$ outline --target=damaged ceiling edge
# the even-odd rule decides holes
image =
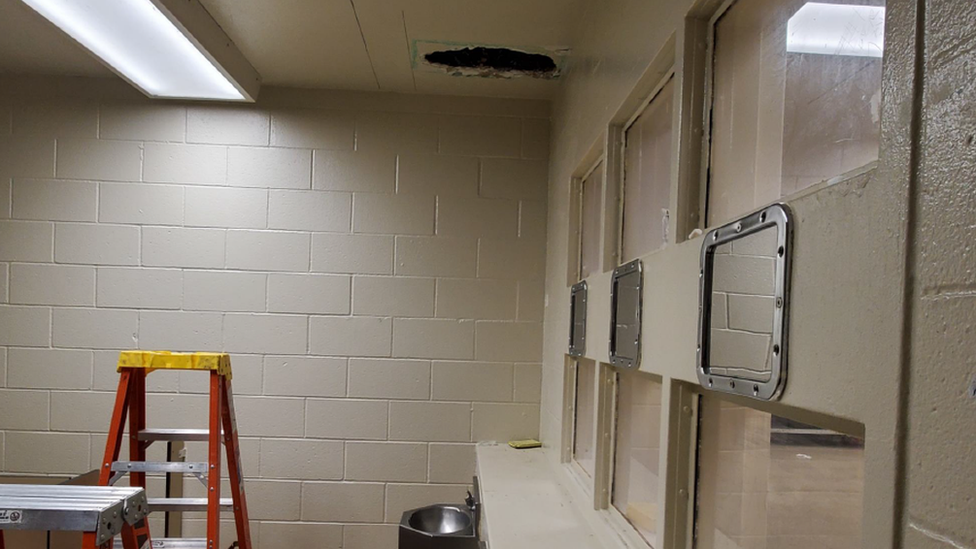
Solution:
[[[503,79],[509,79],[525,77],[540,79],[556,79],[561,74],[563,62],[570,52],[569,48],[511,47],[495,45],[440,41],[414,40],[411,46],[411,63],[414,70],[446,74],[452,76]]]

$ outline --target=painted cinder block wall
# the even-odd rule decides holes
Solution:
[[[7,78],[0,80],[0,469],[6,474],[71,475],[95,468],[101,458],[117,377],[115,365],[119,349],[224,350],[231,353],[253,528],[258,547],[393,548],[401,510],[438,501],[460,501],[474,469],[473,441],[538,437],[540,397],[549,105],[545,102],[267,90],[259,105],[234,107],[147,101],[123,85],[78,79]],[[159,372],[150,375],[149,424],[156,427],[206,427],[205,378]],[[186,515],[186,534],[203,528],[199,515]],[[187,481],[188,496],[202,488]]]
[[[913,196],[912,271],[910,332],[911,342],[908,388],[905,526],[905,546],[920,549],[976,548],[976,431],[973,427],[976,412],[976,360],[976,259],[970,247],[976,236],[976,86],[976,2],[950,2],[926,2],[922,13],[924,30],[923,79],[921,90],[918,148],[918,173]]]

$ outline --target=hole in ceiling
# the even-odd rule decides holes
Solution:
[[[547,55],[524,52],[507,48],[475,46],[458,49],[435,51],[424,55],[425,61],[432,65],[447,69],[453,75],[505,78],[516,76],[527,76],[548,79],[558,76],[558,68],[553,58]]]

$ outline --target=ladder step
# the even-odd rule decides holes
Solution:
[[[151,543],[153,549],[206,549],[206,538],[154,538]]]
[[[118,461],[112,463],[111,468],[112,472],[131,472],[154,473],[186,473],[205,474],[207,470],[207,464],[202,462],[159,462],[137,461]]]
[[[207,507],[207,498],[148,498],[148,504],[151,511],[169,512],[186,511],[206,511]],[[221,510],[233,510],[233,502],[232,498],[221,498],[220,503]]]
[[[209,440],[209,429],[145,429],[138,432],[138,439],[145,441],[201,441],[205,442]]]

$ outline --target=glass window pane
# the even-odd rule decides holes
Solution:
[[[620,372],[618,379],[618,387],[615,460],[612,501],[614,507],[624,515],[650,545],[656,545],[658,507],[660,434],[661,412],[661,384],[649,376],[636,372]]]
[[[580,360],[577,365],[577,380],[574,449],[574,459],[586,473],[592,477],[594,473],[595,467],[596,375],[597,371],[595,362],[587,360]]]
[[[877,160],[879,152],[881,77],[884,11],[884,0],[832,0],[830,4],[797,0],[737,0],[720,18],[715,25],[711,150],[707,224],[716,225],[827,179],[833,178]]]
[[[625,139],[624,166],[622,251],[621,264],[664,247],[667,237],[668,210],[670,202],[673,78],[648,105],[626,132]]]
[[[864,454],[863,441],[857,438],[803,424],[714,398],[707,398],[703,403],[700,435],[696,549],[821,549],[856,549],[861,547]]]
[[[586,279],[590,274],[600,272],[600,255],[601,251],[600,240],[601,208],[602,201],[603,175],[602,162],[582,181],[581,196],[580,259],[580,279]]]

